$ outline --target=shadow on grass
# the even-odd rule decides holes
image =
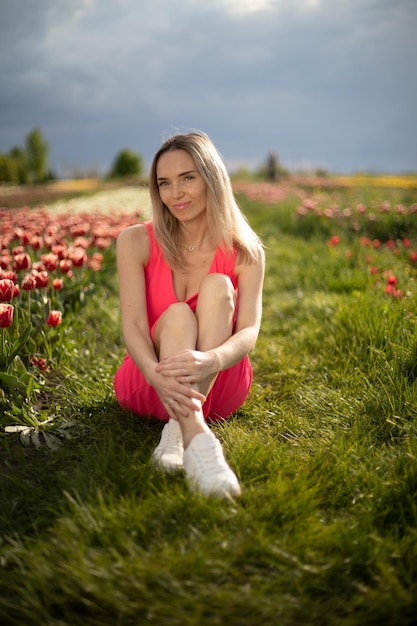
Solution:
[[[16,435],[4,437],[0,444],[0,469],[2,476],[0,488],[0,529],[3,536],[37,536],[53,525],[54,521],[68,506],[66,493],[76,493],[84,500],[96,499],[98,489],[110,492],[115,496],[131,492],[138,494],[144,487],[144,479],[151,481],[160,480],[160,473],[153,470],[149,463],[151,452],[159,440],[162,424],[156,419],[142,419],[123,411],[114,403],[104,402],[92,407],[86,407],[75,419],[75,425],[71,430],[70,439],[64,440],[59,450],[51,450],[44,446],[39,449],[23,446]]]

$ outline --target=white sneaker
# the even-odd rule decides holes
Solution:
[[[160,441],[158,445],[152,453],[152,463],[161,466],[168,471],[175,471],[183,468],[183,456],[184,452],[182,435],[178,421],[170,419],[163,429]]]
[[[238,496],[241,492],[240,486],[236,476],[225,460],[221,444],[211,432],[198,434],[194,437],[184,453],[184,467],[187,478],[192,485],[198,489],[205,495],[213,495],[223,497]]]

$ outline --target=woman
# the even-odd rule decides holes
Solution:
[[[115,378],[115,392],[120,405],[142,416],[152,416],[166,421],[159,444],[153,454],[153,460],[168,471],[183,468],[190,485],[208,495],[235,496],[240,494],[240,487],[235,474],[225,461],[221,445],[208,427],[208,422],[226,419],[242,405],[248,394],[252,380],[252,369],[248,355],[255,346],[261,321],[264,256],[262,245],[235,202],[229,177],[219,153],[206,135],[194,133],[176,135],[165,142],[155,156],[150,173],[150,190],[152,206],[152,220],[126,228],[118,237],[117,255],[123,334],[128,353]]]

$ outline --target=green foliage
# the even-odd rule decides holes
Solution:
[[[6,625],[41,624],[68,626],[81,623],[87,626],[153,624],[169,626],[265,625],[348,626],[415,624],[417,588],[417,400],[417,272],[408,255],[417,244],[413,238],[409,249],[402,246],[372,248],[355,241],[345,222],[323,230],[312,223],[308,239],[301,235],[293,196],[278,206],[242,199],[246,214],[265,239],[267,262],[262,330],[252,358],[255,376],[249,399],[235,417],[213,427],[242,483],[243,496],[234,502],[221,502],[190,492],[182,475],[168,475],[152,467],[149,457],[160,436],[160,423],[142,420],[121,410],[115,402],[111,380],[125,353],[121,336],[113,248],[108,251],[108,272],[96,274],[96,288],[82,308],[69,311],[58,364],[38,400],[68,436],[46,431],[66,441],[56,452],[43,444],[36,450],[17,445],[11,432],[2,440],[0,496],[0,586],[0,621]],[[401,297],[386,292],[387,276],[396,276]],[[341,237],[337,245],[328,245],[328,235]],[[379,267],[376,275],[369,272],[370,265]]]
[[[25,137],[26,158],[30,177],[33,182],[38,183],[44,182],[47,178],[48,162],[48,157],[49,147],[42,135],[40,128],[36,127]]]
[[[26,157],[23,151],[19,148],[15,148],[7,155],[0,154],[0,182],[11,183],[11,184],[22,185],[29,183],[29,173],[26,160]]]
[[[40,128],[36,127],[26,136],[24,148],[17,146],[11,149],[8,154],[0,154],[0,183],[8,183],[16,185],[25,185],[33,182],[38,183],[44,182],[52,176],[48,172],[48,156],[49,148],[43,136]]]
[[[117,154],[112,165],[109,175],[110,178],[123,178],[140,176],[143,170],[143,165],[141,156],[128,149],[124,149]]]

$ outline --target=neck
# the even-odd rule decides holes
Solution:
[[[199,248],[204,243],[210,239],[210,235],[208,234],[203,238],[199,240],[193,241],[189,240],[184,243],[184,247],[187,251],[192,252],[193,252]]]
[[[199,224],[190,223],[188,224],[182,224],[181,231],[181,237],[179,242],[182,248],[189,252],[193,252],[199,248],[210,239],[210,232],[207,223],[200,222]]]

